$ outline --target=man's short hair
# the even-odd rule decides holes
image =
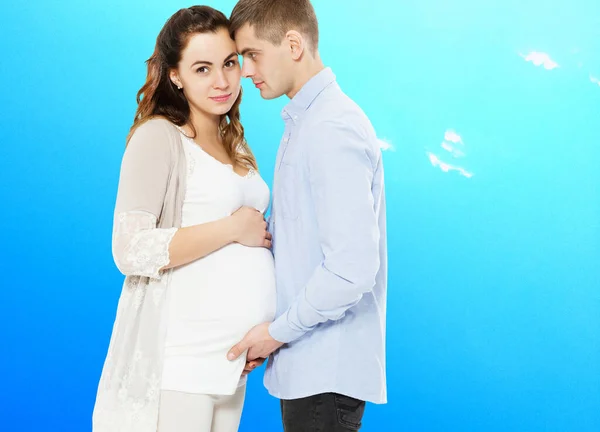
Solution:
[[[280,45],[288,30],[296,30],[309,39],[309,47],[312,53],[317,49],[319,36],[318,23],[315,12],[310,0],[240,0],[233,9],[230,19],[230,35],[235,38],[235,32],[246,24],[250,25],[255,31],[257,37],[268,41],[275,45]]]

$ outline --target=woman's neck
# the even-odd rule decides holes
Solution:
[[[199,142],[212,143],[220,142],[220,132],[219,128],[221,119],[219,115],[211,115],[195,110],[192,108],[190,113],[190,117],[187,125],[186,133],[192,134],[195,129],[195,137]]]

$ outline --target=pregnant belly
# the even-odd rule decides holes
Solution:
[[[168,341],[171,346],[186,346],[195,345],[198,349],[202,346],[220,349],[230,346],[231,341],[237,342],[253,326],[262,322],[270,321],[274,318],[276,297],[273,259],[270,251],[263,248],[251,248],[236,244],[232,244],[206,257],[174,270],[170,286],[170,293]]]

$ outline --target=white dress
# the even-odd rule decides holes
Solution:
[[[161,389],[200,394],[231,395],[246,381],[240,377],[245,364],[245,355],[231,363],[226,357],[228,350],[239,341],[254,325],[274,319],[276,303],[274,264],[271,251],[265,248],[249,247],[234,242],[202,258],[173,270],[168,295],[167,330]],[[242,206],[252,207],[262,212],[268,207],[270,194],[268,186],[253,169],[244,178],[234,172],[232,166],[223,164],[205,152],[194,141],[181,134],[188,165],[187,186],[182,215],[182,227],[206,223],[229,216]]]

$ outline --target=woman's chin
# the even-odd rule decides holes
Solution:
[[[230,111],[232,104],[226,104],[228,105],[212,106],[209,112],[214,115],[222,116],[223,115]]]

